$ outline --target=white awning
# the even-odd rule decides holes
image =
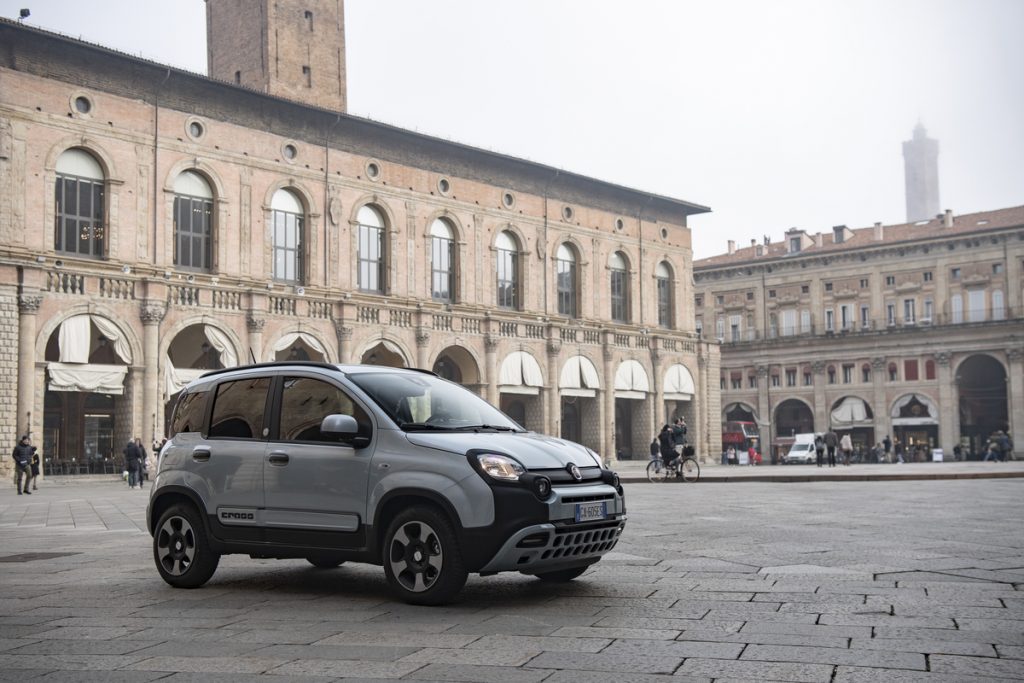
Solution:
[[[873,420],[868,415],[869,411],[866,405],[862,399],[855,397],[846,397],[835,409],[831,411],[831,426],[838,427],[869,426],[873,424]]]
[[[674,364],[668,368],[664,376],[663,383],[663,394],[665,400],[677,400],[688,401],[692,400],[695,393],[695,384],[692,375],[684,365],[680,364]]]
[[[924,395],[916,394],[908,394],[897,400],[890,413],[891,419],[893,425],[911,426],[920,425],[937,425],[939,413],[935,404],[931,399]],[[902,409],[915,399],[925,407],[926,411],[918,415],[905,417],[900,416]]]
[[[110,342],[118,358],[127,364],[131,364],[131,353],[129,344],[118,327],[108,319],[97,315],[81,314],[70,317],[62,322],[58,334],[59,357],[61,363],[88,363],[92,340],[91,324],[95,324],[100,333]]]
[[[203,325],[204,333],[211,346],[219,353],[220,361],[224,368],[234,367],[238,365],[238,356],[232,345],[228,336],[218,329],[210,325]]]
[[[209,369],[196,369],[188,368],[178,369],[173,366],[168,358],[165,357],[165,400],[180,391],[188,384],[195,379],[210,371]]]
[[[49,390],[56,391],[98,393],[120,395],[124,394],[124,380],[128,370],[128,366],[118,365],[86,364],[68,364],[57,362],[51,362],[46,365],[50,377]]]
[[[615,394],[616,398],[644,399],[650,390],[650,383],[646,372],[642,365],[636,360],[626,360],[619,365],[615,378]]]
[[[274,344],[273,351],[269,360],[273,360],[275,354],[288,348],[293,345],[296,341],[301,341],[322,356],[323,360],[327,360],[328,356],[325,348],[317,339],[310,335],[302,332],[293,332],[285,335]]]
[[[517,351],[509,354],[502,363],[499,373],[499,392],[535,395],[539,393],[540,388],[543,384],[543,376],[538,362],[529,352]]]
[[[563,390],[572,389],[584,389],[595,390],[600,389],[600,382],[599,375],[592,361],[581,355],[576,355],[568,359],[562,369],[559,382],[560,393],[567,395],[582,395],[580,394],[569,394]],[[591,393],[586,395],[595,395]]]

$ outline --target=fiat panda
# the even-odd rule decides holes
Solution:
[[[222,555],[242,553],[255,558],[303,558],[318,568],[334,568],[346,561],[382,565],[389,583],[402,599],[419,605],[449,602],[460,591],[469,575],[516,571],[554,582],[572,581],[615,546],[627,520],[621,482],[594,451],[575,443],[528,431],[470,391],[426,371],[359,365],[308,363],[265,363],[210,372],[188,385],[177,400],[146,512],[155,564],[162,579],[174,587],[197,588],[211,579]]]

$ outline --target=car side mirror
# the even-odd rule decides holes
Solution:
[[[320,431],[325,434],[333,434],[339,436],[353,436],[357,434],[358,430],[358,424],[355,418],[349,415],[337,414],[326,415],[321,423]]]

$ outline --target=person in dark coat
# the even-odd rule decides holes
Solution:
[[[140,487],[142,483],[139,475],[141,455],[138,447],[134,440],[130,440],[123,451],[125,463],[125,467],[128,472],[128,480],[130,489],[134,489],[137,481]]]
[[[31,468],[32,458],[36,451],[35,447],[31,445],[30,439],[28,435],[24,435],[18,444],[13,448],[12,457],[15,462],[15,484],[19,495],[24,494],[31,495],[29,488],[29,484],[31,477]],[[22,486],[22,478],[24,475],[24,486]]]
[[[839,444],[839,437],[831,428],[825,435],[824,439],[829,461],[829,467],[836,467],[836,461],[835,457],[837,448]]]
[[[666,466],[670,465],[676,456],[671,426],[665,424],[658,436],[659,447],[661,456],[663,461]]]

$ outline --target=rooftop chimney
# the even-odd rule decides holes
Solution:
[[[816,247],[820,248],[823,247],[823,235],[820,231],[814,235],[814,240]]]
[[[953,228],[953,215],[952,210],[946,209],[944,213],[943,220],[943,227],[948,228]]]
[[[883,241],[884,237],[884,233],[883,224],[880,222],[875,222],[874,225],[873,239],[876,241]]]
[[[732,255],[733,254],[735,253],[736,249],[735,241],[733,240],[729,240],[727,241],[728,249],[728,254]]]

